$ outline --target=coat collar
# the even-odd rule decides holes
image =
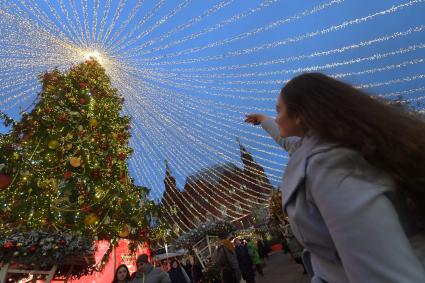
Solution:
[[[147,266],[145,272],[139,271],[136,272],[136,277],[141,278],[145,276],[145,275],[150,273],[153,269],[153,266],[151,264],[147,263]]]
[[[286,206],[294,194],[301,183],[305,180],[307,167],[309,158],[318,153],[327,151],[338,146],[337,144],[332,143],[328,143],[321,140],[315,135],[310,132],[303,138],[300,146],[292,155],[287,165],[283,178],[282,185],[283,188],[282,191],[283,209],[285,212]]]

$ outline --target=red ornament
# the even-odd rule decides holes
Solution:
[[[145,237],[146,235],[146,231],[142,228],[140,229],[139,229],[138,233],[140,237]]]
[[[85,104],[86,101],[85,98],[81,97],[79,100],[80,104]]]
[[[122,175],[120,178],[120,182],[124,184],[125,182],[126,184],[127,180],[126,175]]]
[[[126,154],[124,153],[120,153],[119,155],[119,159],[123,161],[126,159]]]
[[[13,248],[15,247],[13,246],[15,246],[13,242],[6,242],[3,244],[3,248],[9,250]]]
[[[54,82],[58,81],[58,77],[57,77],[54,75],[50,73],[45,73],[44,76],[44,81],[47,82]]]
[[[77,184],[77,188],[80,193],[84,193],[84,188],[82,184]]]
[[[80,84],[79,82],[79,87],[82,89],[84,89],[88,88],[89,85],[87,83],[81,82]]]
[[[28,250],[29,252],[34,253],[37,249],[37,245],[35,245],[31,246]]]
[[[9,176],[5,174],[0,174],[0,190],[3,190],[9,187],[12,182],[12,178]]]
[[[108,158],[108,167],[111,168],[113,164],[113,159],[111,155],[109,155]]]
[[[53,112],[52,111],[52,110],[49,106],[47,109],[46,107],[46,112],[49,113]]]
[[[83,212],[89,213],[91,210],[91,206],[87,205],[88,204],[83,204],[82,208],[81,208]]]
[[[66,243],[67,242],[63,239],[61,239],[59,243],[62,245],[65,245]]]
[[[64,177],[67,181],[68,180],[72,177],[72,172],[68,171],[64,173]]]
[[[91,172],[91,176],[94,178],[100,178],[101,176],[101,174],[100,170],[95,170]]]
[[[67,118],[65,114],[61,114],[59,117],[59,120],[62,122],[66,122],[67,120]]]
[[[51,73],[45,73],[44,76],[44,80],[46,81],[50,81],[53,77]]]
[[[5,222],[7,222],[8,218],[9,217],[7,213],[2,213],[0,217],[0,219],[4,221]]]

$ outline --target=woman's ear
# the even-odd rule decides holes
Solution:
[[[295,119],[295,123],[300,130],[300,134],[304,135],[304,134],[308,132],[308,128],[304,122],[300,115],[296,115]]]
[[[302,127],[303,123],[303,122],[301,118],[299,115],[296,115],[295,118],[295,122],[297,126]]]

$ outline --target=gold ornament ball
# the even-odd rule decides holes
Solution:
[[[65,149],[68,150],[72,149],[73,145],[71,143],[67,143],[69,144],[66,144]]]
[[[59,142],[56,140],[50,140],[48,143],[48,145],[49,149],[54,150],[59,147]]]
[[[81,166],[81,159],[78,157],[70,157],[69,160],[71,166],[76,168]]]
[[[95,119],[93,118],[89,120],[89,123],[90,127],[96,127],[98,125],[98,121]]]
[[[95,224],[99,223],[99,219],[97,215],[93,213],[91,213],[87,215],[84,220],[84,224],[87,226],[95,225]]]
[[[15,160],[19,159],[19,155],[16,151],[14,154],[13,152],[13,157]]]
[[[85,197],[82,195],[78,196],[78,200],[77,198],[78,204],[82,205],[80,204],[83,204],[85,201]]]
[[[103,189],[99,188],[95,188],[95,197],[98,199],[102,198],[105,194],[105,191]]]
[[[128,237],[130,233],[131,229],[129,225],[127,224],[125,224],[119,233],[119,237],[124,238]]]

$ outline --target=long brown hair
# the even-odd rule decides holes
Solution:
[[[120,267],[119,265],[115,272],[114,279],[112,282],[113,283],[117,283],[119,282],[118,279],[117,275],[120,268],[121,269],[123,266],[126,269],[127,273],[125,280],[125,282],[130,282],[131,278],[130,273],[128,268],[125,264],[121,264]]]
[[[384,101],[377,99],[350,85],[332,78],[320,73],[307,73],[298,76],[289,81],[283,88],[280,95],[286,106],[289,116],[299,115],[305,128],[312,130],[321,139],[358,151],[369,163],[386,172],[396,181],[398,189],[410,200],[408,204],[410,210],[414,211],[415,220],[425,221],[425,124],[424,119],[401,107],[394,107]]]

